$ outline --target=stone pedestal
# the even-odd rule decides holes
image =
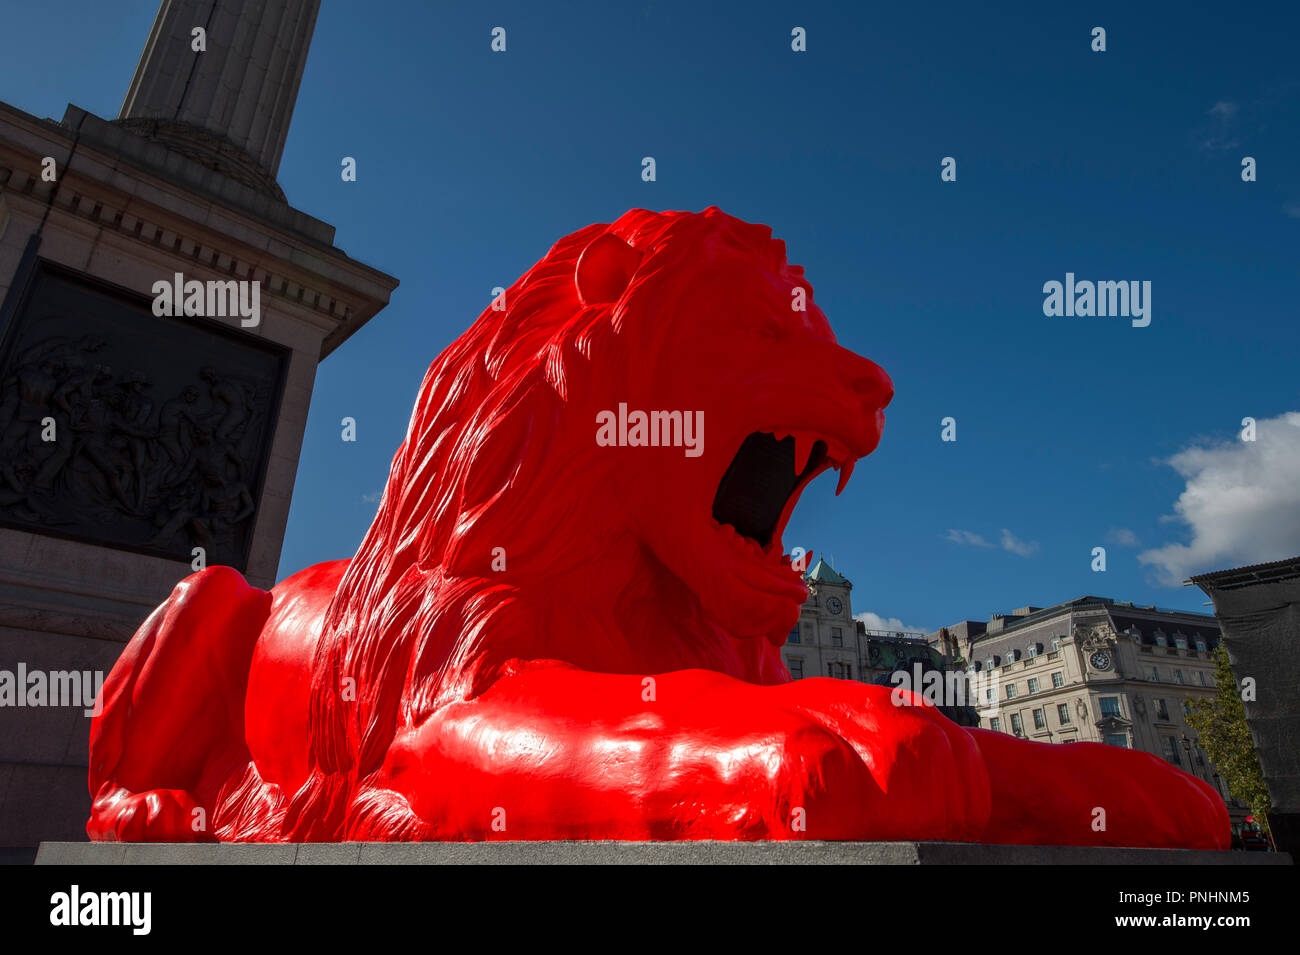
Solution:
[[[42,843],[35,863],[39,865],[207,865],[412,864],[416,865],[473,864],[512,865],[728,864],[977,865],[1159,865],[1234,866],[1291,865],[1291,856],[1279,853],[988,845],[946,842],[568,842],[226,844]]]

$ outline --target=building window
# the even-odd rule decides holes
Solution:
[[[1000,717],[993,717],[990,722],[991,730],[1000,732],[1002,730],[1001,721]]]
[[[1207,686],[1209,685],[1206,674],[1203,670],[1197,673],[1199,678],[1201,686]]]
[[[1128,737],[1126,733],[1110,733],[1104,735],[1103,742],[1109,745],[1116,746],[1120,748],[1128,748]]]
[[[1033,710],[1034,725],[1036,730],[1041,730],[1046,728],[1046,721],[1044,711],[1041,707]]]
[[[1162,744],[1164,756],[1169,762],[1176,766],[1181,765],[1176,742],[1173,737],[1162,737]]]
[[[995,659],[996,658],[990,657],[984,661],[984,665],[985,669],[992,669],[996,666]]]
[[[1156,718],[1163,721],[1169,721],[1169,714],[1166,701],[1165,699],[1156,699]]]
[[[1029,694],[1033,694],[1039,692],[1039,680],[1036,678],[1032,678],[1028,680],[1028,690]]]
[[[1016,687],[1014,683],[1008,683],[1006,687],[1006,697],[1008,700],[1016,698]]]
[[[1057,710],[1059,723],[1064,726],[1070,724],[1070,717],[1068,705],[1064,704],[1057,704]]]
[[[1051,641],[1050,645],[1053,652],[1056,652],[1060,650],[1061,641],[1061,637],[1054,637]]]
[[[788,661],[788,667],[793,679],[798,680],[803,678],[803,661],[800,659],[792,659]]]
[[[1168,642],[1165,635],[1162,631],[1157,630],[1154,635],[1154,641],[1157,646],[1167,647]]]
[[[1207,647],[1206,642],[1202,639],[1198,637],[1195,641],[1195,647],[1198,652],[1207,652]]]
[[[1052,684],[1054,688],[1060,688],[1064,686],[1064,678],[1062,672],[1056,672],[1052,674]]]
[[[1012,714],[1010,718],[1013,732],[1017,736],[1023,736],[1023,731],[1022,721],[1019,714]]]
[[[1159,682],[1159,676],[1158,667],[1154,666],[1150,666],[1148,674],[1148,679],[1154,682]]]
[[[831,627],[832,646],[839,647],[843,645],[843,632],[841,627]]]
[[[1119,698],[1116,696],[1108,696],[1099,698],[1100,710],[1103,718],[1110,716],[1113,717],[1121,717]]]
[[[994,691],[991,687],[985,690],[985,699],[986,703],[991,704],[994,702]]]
[[[808,639],[804,642],[811,644],[817,643],[815,638],[816,634],[815,627],[810,624],[804,627],[804,636]]]
[[[1026,657],[1031,659],[1036,657],[1038,654],[1037,644],[1034,644],[1029,646],[1026,650]]]
[[[800,642],[800,630],[797,623],[790,633],[788,639],[788,643],[799,644]]]
[[[1175,672],[1175,676],[1177,683],[1181,685],[1185,685],[1185,681],[1183,671],[1176,669]]]
[[[1183,707],[1184,715],[1190,715],[1192,711],[1190,701],[1185,698],[1182,702]]]

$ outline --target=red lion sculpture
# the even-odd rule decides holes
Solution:
[[[213,567],[184,579],[134,636],[107,681],[91,735],[89,836],[122,840],[942,839],[986,842],[1227,848],[1226,807],[1209,786],[1149,755],[1096,744],[1046,745],[955,725],[922,700],[895,707],[889,688],[821,677],[792,682],[778,651],[808,591],[782,550],[781,533],[804,485],[827,468],[839,468],[841,484],[878,442],[893,384],[877,365],[839,346],[804,277],[769,231],[710,208],[698,214],[636,210],[565,237],[432,363],[375,518],[355,558],[311,566],[265,593],[230,568]]]

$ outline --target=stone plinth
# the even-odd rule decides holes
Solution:
[[[42,843],[35,863],[39,865],[299,865],[332,864],[490,865],[623,864],[654,865],[712,864],[987,865],[1171,865],[1224,866],[1291,865],[1291,857],[1285,853],[989,845],[947,842],[568,842],[221,844],[99,843]]]
[[[135,303],[144,320],[184,323],[185,317],[154,319],[147,305],[155,283],[180,273],[188,280],[259,282],[261,318],[257,327],[243,327],[240,316],[204,316],[210,332],[196,332],[175,359],[195,374],[209,361],[208,341],[228,349],[219,369],[227,385],[240,380],[241,354],[272,354],[275,371],[248,369],[246,388],[262,414],[247,487],[254,506],[242,519],[239,559],[215,562],[238,564],[252,584],[268,589],[274,582],[318,362],[387,304],[397,280],[348,257],[333,245],[335,229],[260,189],[132,129],[69,106],[61,123],[39,118],[0,103],[0,359],[37,369],[32,340],[43,324],[72,323],[82,310],[26,307],[45,268]],[[0,474],[0,496],[9,516],[0,528],[0,671],[86,671],[106,675],[135,629],[191,569],[185,522],[171,534],[172,550],[102,542],[91,520],[69,529],[53,513],[27,518],[22,496],[40,483],[36,467],[14,475]],[[0,708],[0,846],[36,846],[41,840],[82,838],[91,800],[86,788],[89,721],[79,705]],[[72,426],[70,454],[84,482],[127,467],[185,469],[185,457],[166,461],[159,409],[184,389],[161,373],[132,392],[125,373],[136,368],[134,349],[116,341],[95,351],[64,345],[41,374],[72,387],[79,368],[92,373],[117,348],[104,384],[80,384],[84,397],[68,419],[87,414],[97,400],[114,402],[118,420],[139,413],[153,437],[114,437],[93,450]],[[34,387],[7,383],[1,466],[13,462],[13,448],[41,440],[14,424],[14,395],[27,396]],[[198,405],[211,420],[224,414],[217,384],[195,377]],[[167,513],[145,502],[134,519],[167,528]],[[152,367],[164,367],[177,346],[160,340]],[[137,505],[131,484],[126,484],[126,503]],[[54,180],[42,174],[53,160]]]

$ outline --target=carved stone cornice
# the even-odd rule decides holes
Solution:
[[[333,245],[334,227],[292,208],[270,194],[249,167],[237,176],[213,166],[214,139],[206,140],[206,162],[198,139],[191,135],[189,155],[173,142],[156,142],[119,122],[108,122],[70,105],[62,123],[39,119],[0,102],[0,195],[5,195],[8,215],[42,219],[48,210],[73,217],[96,230],[152,246],[175,258],[175,271],[193,272],[201,279],[229,277],[260,282],[263,299],[277,299],[313,321],[323,334],[319,357],[323,359],[384,306],[398,283],[393,277],[354,260]],[[41,178],[44,157],[57,160],[58,183]],[[219,162],[240,164],[229,149]]]
[[[1092,625],[1075,624],[1073,630],[1074,639],[1076,644],[1085,656],[1095,651],[1113,647],[1116,641],[1116,635],[1112,627],[1107,623]]]

